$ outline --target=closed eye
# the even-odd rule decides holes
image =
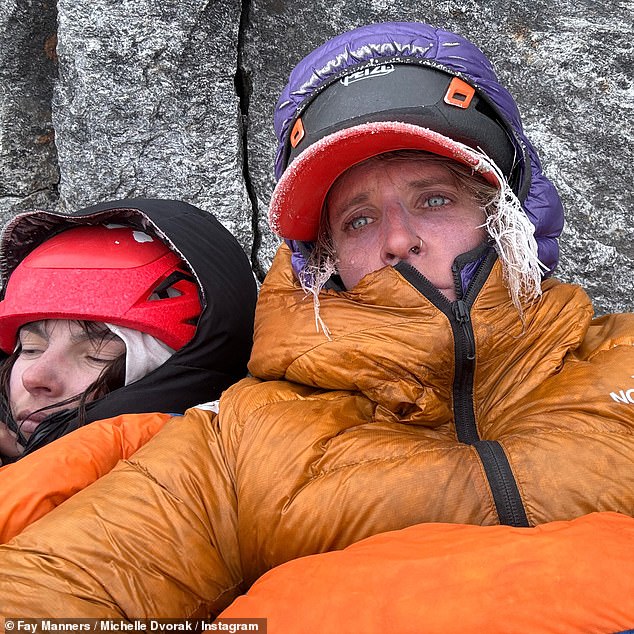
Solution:
[[[92,356],[88,356],[87,359],[92,362],[101,364],[105,364],[109,363],[114,360],[111,358],[101,358]]]
[[[41,352],[42,352],[42,350],[37,348],[28,348],[22,347],[19,352],[19,355],[23,357],[27,357],[32,356]]]

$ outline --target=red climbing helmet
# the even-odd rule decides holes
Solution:
[[[75,319],[112,323],[149,334],[177,350],[190,341],[196,331],[196,321],[201,312],[197,283],[191,274],[187,272],[181,259],[161,240],[139,230],[120,225],[94,225],[74,228],[59,233],[38,246],[22,260],[9,277],[0,306],[0,349],[10,354],[15,347],[18,329],[26,323],[47,319]]]

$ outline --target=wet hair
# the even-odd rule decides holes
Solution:
[[[126,353],[124,352],[104,367],[97,379],[82,392],[57,403],[41,408],[36,412],[43,412],[68,406],[67,410],[74,410],[78,426],[83,426],[86,421],[86,405],[125,385],[125,369]],[[23,446],[27,443],[12,415],[10,403],[10,380],[13,367],[21,352],[21,345],[18,338],[18,343],[14,351],[0,363],[0,418],[17,436],[18,442]],[[87,335],[90,341],[98,347],[115,336],[104,324],[98,322],[83,320],[70,320],[74,323],[78,324]]]

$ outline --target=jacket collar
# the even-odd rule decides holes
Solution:
[[[255,343],[249,367],[254,376],[265,379],[284,379],[322,389],[359,392],[376,403],[379,412],[386,416],[397,416],[400,421],[436,426],[450,420],[455,358],[450,316],[392,267],[386,267],[367,276],[352,290],[344,292],[324,291],[320,294],[320,314],[331,331],[331,340],[316,328],[312,302],[299,287],[293,276],[288,248],[282,245],[261,290],[256,317]],[[527,363],[544,373],[555,373],[567,351],[580,345],[590,320],[573,318],[581,306],[590,305],[587,296],[577,287],[548,281],[541,299],[525,308],[524,324],[513,306],[503,282],[500,263],[496,261],[471,303],[471,314],[476,340],[476,362],[498,372],[525,372]]]

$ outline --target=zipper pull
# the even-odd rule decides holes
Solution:
[[[471,360],[475,359],[475,342],[472,327],[470,321],[470,316],[467,304],[462,299],[454,301],[453,306],[453,311],[457,320],[462,327],[467,341],[467,359]]]

